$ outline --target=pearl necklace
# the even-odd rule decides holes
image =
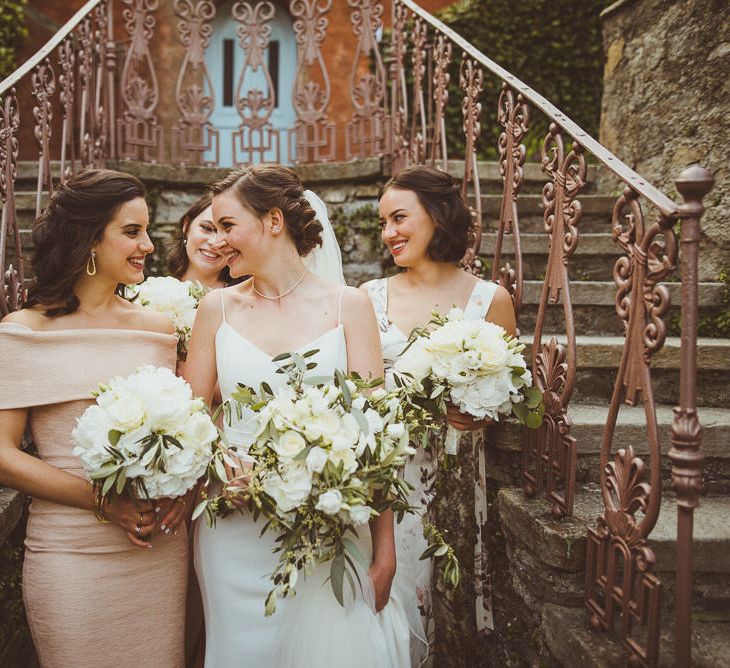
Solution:
[[[283,292],[277,295],[271,296],[266,295],[258,291],[255,286],[254,278],[252,277],[251,287],[253,292],[258,296],[264,299],[269,300],[279,300],[292,292],[297,288],[310,273],[307,268],[302,275],[290,288]]]

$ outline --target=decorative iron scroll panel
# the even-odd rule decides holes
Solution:
[[[677,241],[673,227],[675,220],[664,216],[646,230],[637,192],[627,187],[614,206],[612,216],[612,237],[625,253],[615,264],[614,277],[617,286],[616,310],[625,327],[625,342],[602,440],[600,482],[605,509],[596,529],[589,529],[586,578],[586,602],[592,628],[612,629],[616,615],[620,620],[619,634],[622,641],[643,666],[657,665],[658,649],[661,583],[652,572],[655,557],[647,539],[657,520],[661,500],[660,465],[661,451],[651,382],[650,359],[662,346],[666,337],[666,326],[663,318],[669,306],[669,294],[666,287],[657,283],[673,272],[677,259]],[[631,446],[620,448],[611,458],[613,435],[622,401],[634,405],[640,395],[645,409],[647,443],[649,448],[649,473],[643,460],[637,456]],[[638,637],[637,626],[645,627],[644,638]]]
[[[180,114],[180,123],[172,128],[171,161],[180,165],[203,165],[214,166],[219,163],[219,132],[212,127],[210,117],[216,104],[215,91],[204,55],[212,33],[211,22],[216,16],[216,7],[212,0],[201,0],[195,3],[191,0],[175,0],[174,7],[178,20],[177,28],[180,41],[186,49],[175,87],[175,98]],[[212,155],[212,160],[205,160],[205,153]]]
[[[295,20],[293,26],[298,48],[298,59],[294,90],[292,98],[297,117],[295,128],[290,133],[290,160],[298,162],[317,162],[334,160],[336,153],[336,128],[326,115],[331,97],[330,80],[322,54],[321,45],[325,38],[328,25],[327,15],[332,7],[332,0],[291,0],[290,11]]]
[[[159,88],[156,74],[149,48],[156,22],[154,14],[158,8],[159,0],[120,0],[125,6],[122,13],[125,27],[130,39],[121,75],[121,94],[124,105],[123,115],[118,121],[118,140],[120,158],[162,163],[164,154],[163,129],[158,123],[155,111],[159,101]]]
[[[386,94],[387,88],[386,73],[378,43],[377,35],[382,29],[383,4],[374,0],[347,0],[351,10],[351,18],[354,34],[357,40],[350,79],[350,94],[354,112],[345,129],[345,153],[348,160],[353,158],[386,155],[390,149],[389,143],[390,133]]]
[[[542,196],[544,229],[548,237],[548,257],[533,340],[532,369],[535,384],[543,393],[545,413],[542,425],[537,429],[528,431],[523,449],[523,478],[525,482],[525,493],[530,497],[544,490],[554,515],[559,518],[572,513],[575,489],[576,441],[570,434],[571,422],[567,412],[576,373],[576,339],[568,273],[569,260],[578,245],[578,227],[582,210],[577,197],[585,185],[587,172],[586,160],[582,147],[576,142],[568,153],[559,127],[553,123],[542,144],[542,169],[551,178],[544,186]],[[553,335],[546,344],[543,339],[548,302],[557,303],[560,298],[562,303],[565,329],[566,345],[561,345]],[[515,112],[506,99],[506,108],[519,117],[524,111]],[[503,213],[509,204],[503,202]],[[509,268],[502,275],[509,275]]]

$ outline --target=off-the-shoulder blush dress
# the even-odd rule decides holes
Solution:
[[[176,536],[154,536],[152,550],[135,547],[118,525],[99,523],[90,511],[33,498],[30,508],[23,573],[23,593],[28,620],[41,665],[45,668],[99,668],[103,666],[154,666],[158,668],[180,668],[184,662],[184,618],[187,575],[187,540],[183,530]],[[92,402],[92,391],[114,376],[127,376],[144,363],[175,369],[176,339],[173,335],[135,330],[99,329],[36,331],[14,323],[1,323],[0,328],[0,409],[29,408],[29,427],[40,459],[75,476],[86,477],[80,460],[72,454],[71,432],[77,419]]]

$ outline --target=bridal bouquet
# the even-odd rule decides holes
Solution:
[[[454,308],[445,317],[435,312],[428,328],[414,330],[408,346],[394,364],[394,381],[414,402],[436,407],[434,412],[445,416],[446,401],[456,405],[461,411],[479,419],[490,418],[498,422],[500,415],[512,415],[529,427],[539,427],[544,410],[539,389],[531,387],[532,378],[522,354],[525,346],[496,324],[480,320],[465,319],[462,309]],[[448,426],[444,451],[449,455],[456,455],[459,431]]]
[[[265,602],[266,616],[274,613],[277,598],[293,594],[300,568],[309,573],[318,564],[330,561],[331,583],[335,597],[342,605],[345,578],[355,593],[355,582],[360,579],[354,562],[360,562],[365,570],[370,567],[349,535],[356,536],[358,530],[368,530],[368,522],[386,509],[407,512],[409,486],[398,477],[399,470],[414,451],[409,444],[409,437],[416,420],[405,413],[397,395],[377,388],[369,396],[364,392],[376,386],[354,375],[346,376],[338,371],[334,379],[323,377],[304,377],[316,365],[307,361],[316,351],[306,353],[281,356],[278,360],[292,359],[278,371],[289,374],[289,384],[273,392],[265,382],[258,391],[241,384],[225,406],[229,419],[232,413],[253,415],[257,428],[248,452],[254,460],[246,489],[229,485],[221,496],[204,498],[195,510],[194,517],[205,511],[211,523],[237,508],[231,497],[243,493],[255,518],[263,516],[267,523],[266,529],[276,531],[279,557],[271,577],[274,585]],[[220,448],[214,457],[205,494],[213,480],[228,483],[227,467],[236,463],[225,448]]]
[[[185,356],[190,338],[196,311],[200,300],[205,294],[205,289],[198,281],[182,281],[170,276],[147,278],[143,283],[133,286],[127,286],[127,295],[133,299],[139,299],[140,304],[146,308],[169,315],[172,320],[179,339],[178,352],[181,358]]]
[[[83,413],[71,435],[74,445],[73,454],[79,457],[100,496],[126,493],[135,498],[155,499],[165,497],[179,497],[189,491],[206,472],[212,453],[212,446],[218,439],[218,432],[207,412],[202,400],[193,398],[190,386],[168,369],[147,365],[140,368],[127,378],[114,378],[95,392],[96,402]]]

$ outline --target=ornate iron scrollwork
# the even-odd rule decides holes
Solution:
[[[352,8],[351,19],[357,41],[350,80],[350,91],[352,103],[355,110],[351,120],[346,127],[346,159],[385,155],[389,150],[389,121],[386,111],[387,106],[386,93],[386,75],[377,40],[377,32],[382,29],[383,5],[375,0],[348,0],[348,4]],[[369,65],[372,61],[372,71]]]
[[[172,128],[171,158],[174,163],[182,165],[217,165],[219,161],[219,132],[211,127],[210,118],[215,106],[215,92],[205,60],[205,52],[212,34],[211,22],[216,15],[216,8],[212,0],[175,0],[174,9],[178,19],[177,28],[180,41],[185,48],[185,54],[178,76],[175,89],[175,98],[180,114],[180,123]],[[204,155],[212,151],[212,160],[206,160]]]
[[[663,217],[646,231],[637,192],[627,187],[614,206],[612,217],[612,237],[625,253],[615,264],[614,277],[617,286],[616,312],[624,322],[625,341],[601,446],[601,488],[605,509],[596,529],[589,529],[586,580],[586,602],[592,628],[612,629],[615,615],[620,618],[620,638],[642,665],[653,666],[657,664],[661,589],[661,583],[651,571],[655,558],[647,539],[657,520],[661,500],[660,465],[661,452],[651,383],[650,364],[652,355],[661,348],[667,335],[663,317],[670,303],[667,287],[656,284],[672,272],[677,260],[677,243],[672,219]],[[649,470],[648,481],[644,461],[629,447],[619,449],[609,462],[614,432],[622,399],[629,404],[635,404],[640,394],[644,405],[649,453]],[[646,625],[643,643],[633,632],[636,625]]]
[[[270,21],[274,18],[275,10],[273,3],[268,0],[259,2],[252,6],[248,3],[240,0],[233,7],[233,16],[240,24],[237,29],[240,45],[244,53],[244,62],[236,89],[236,107],[242,121],[239,129],[232,134],[233,162],[238,166],[269,160],[280,162],[280,134],[271,124],[270,120],[276,103],[276,95],[268,64],[264,56],[269,44],[271,35]],[[247,76],[256,76],[257,72],[263,77],[265,90],[256,87],[244,88]],[[272,152],[272,157],[266,157]]]
[[[291,0],[290,11],[295,19],[293,27],[298,47],[298,61],[294,91],[292,98],[297,117],[295,128],[290,132],[290,146],[296,147],[289,159],[299,162],[316,162],[333,160],[336,155],[336,129],[326,113],[331,97],[330,81],[320,46],[325,37],[328,24],[327,14],[332,6],[332,0]]]
[[[128,47],[121,75],[121,93],[125,106],[123,117],[118,120],[119,146],[120,158],[142,160],[153,162],[161,161],[163,154],[163,128],[158,125],[155,112],[159,99],[159,87],[149,47],[156,21],[153,14],[158,8],[158,0],[121,0],[125,6],[122,13],[126,30],[130,37],[130,43]]]

